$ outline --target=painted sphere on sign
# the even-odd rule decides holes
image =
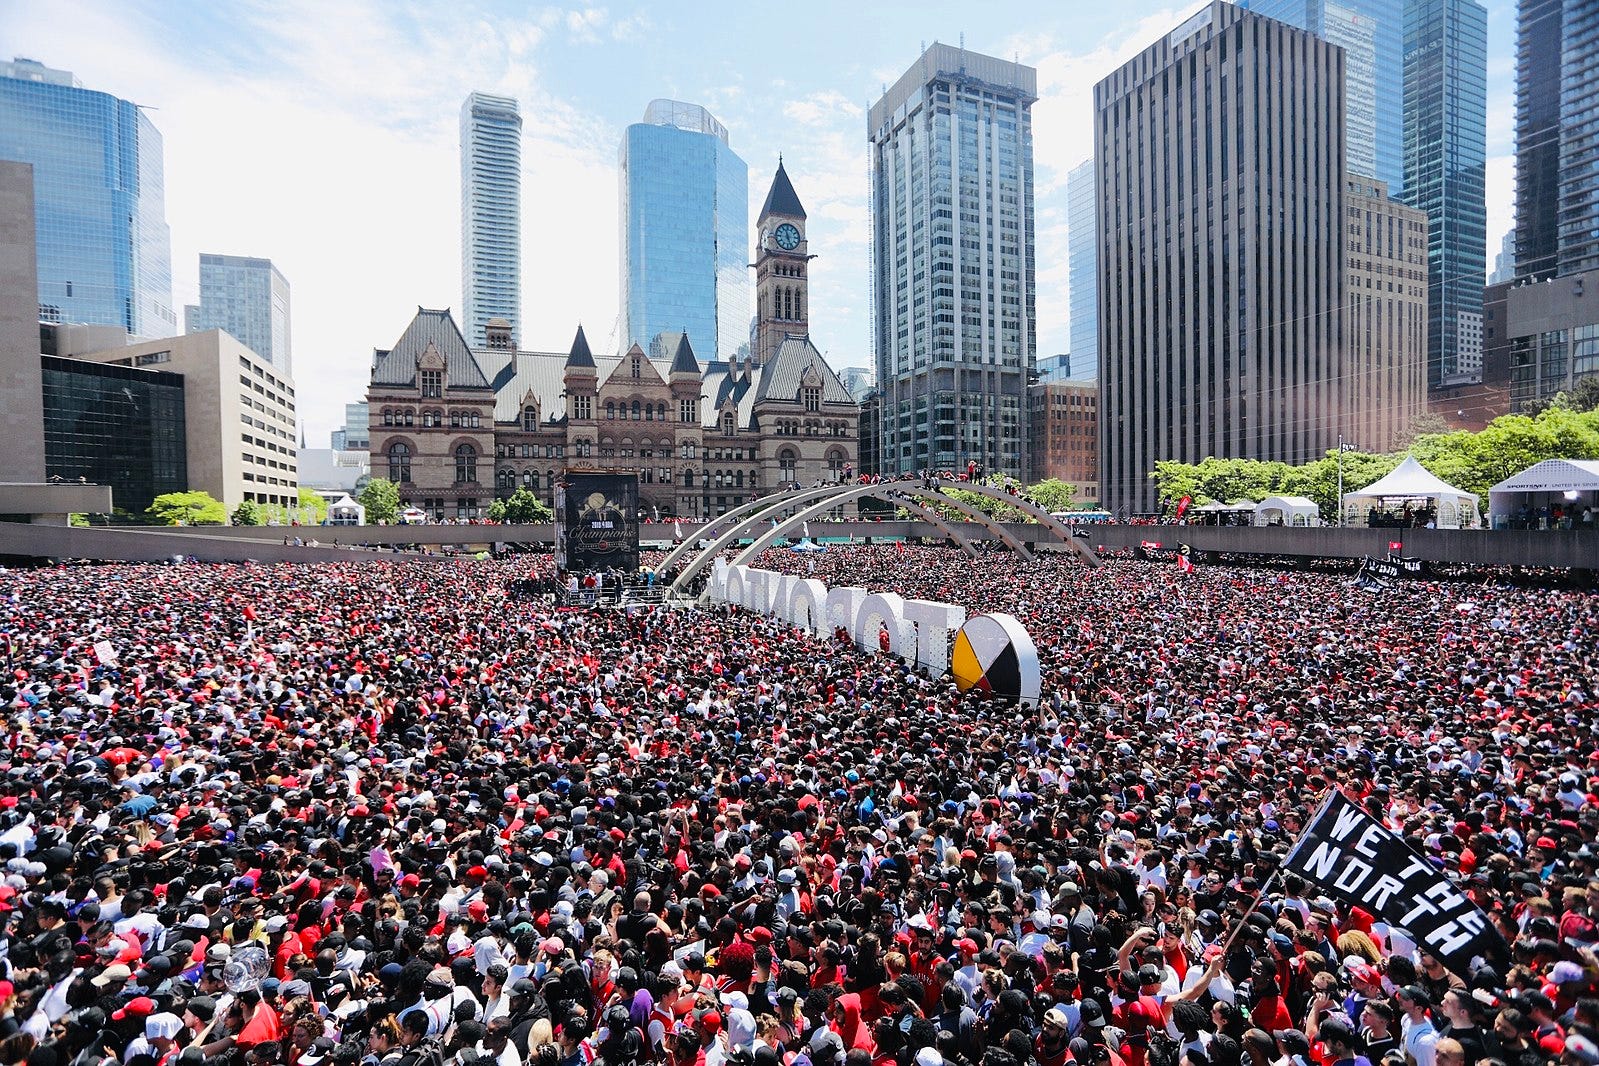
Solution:
[[[1041,676],[1036,646],[1020,623],[1009,615],[979,615],[968,620],[958,632],[951,657],[951,669],[959,689],[963,692],[974,690],[1018,701],[1037,702],[1040,696]]]

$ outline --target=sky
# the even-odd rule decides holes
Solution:
[[[153,3],[130,0],[0,0],[0,56],[22,55],[75,73],[83,84],[145,105],[165,141],[166,210],[172,236],[174,307],[197,301],[200,252],[270,257],[292,285],[294,373],[308,443],[324,448],[347,403],[363,399],[372,349],[392,347],[419,306],[461,308],[458,109],[470,90],[514,95],[523,114],[523,348],[565,352],[580,322],[596,351],[619,348],[618,148],[622,132],[657,96],[704,104],[729,128],[731,146],[750,165],[750,212],[759,210],[781,154],[809,217],[813,340],[835,368],[870,365],[867,107],[937,39],[1038,67],[1040,100],[1034,105],[1038,357],[1069,350],[1065,174],[1091,155],[1092,85],[1204,4],[1203,0],[1088,3],[1083,0],[708,2],[547,6],[498,0],[242,0]],[[1513,216],[1514,2],[1494,0],[1489,7],[1488,258],[1490,266]]]

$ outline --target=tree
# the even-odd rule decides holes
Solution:
[[[258,526],[263,524],[264,520],[260,507],[253,501],[245,500],[233,512],[232,521],[235,526]]]
[[[1070,507],[1074,499],[1076,491],[1074,486],[1056,478],[1048,478],[1026,489],[1027,496],[1039,507],[1050,512],[1064,511]]]
[[[82,513],[72,513],[68,515],[70,527],[87,527],[91,524],[87,515]]]
[[[486,511],[486,516],[490,521],[501,522],[505,521],[506,511],[506,501],[496,498],[489,505]]]
[[[299,520],[304,524],[315,524],[319,525],[326,521],[328,513],[328,502],[321,494],[312,489],[301,486],[298,491],[298,500]]]
[[[358,501],[366,510],[367,521],[372,524],[393,522],[397,516],[399,505],[399,493],[394,483],[385,478],[373,478],[361,491]]]
[[[157,525],[222,525],[227,519],[227,513],[222,503],[203,490],[162,494],[155,498],[146,513]]]
[[[505,503],[505,521],[515,524],[537,523],[553,521],[553,511],[529,488],[523,487],[517,489]]]

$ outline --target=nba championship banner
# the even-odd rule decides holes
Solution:
[[[580,572],[615,570],[631,574],[639,569],[638,481],[635,474],[585,474],[569,473],[556,495],[557,565],[560,570]]]
[[[1498,963],[1508,956],[1508,946],[1484,913],[1456,887],[1446,874],[1343,794],[1334,789],[1282,863],[1282,871],[1297,874],[1351,905],[1360,907],[1391,926],[1398,927],[1449,970],[1469,981],[1475,959],[1486,959]]]

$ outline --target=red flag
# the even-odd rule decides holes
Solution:
[[[903,553],[905,550],[905,545],[903,541],[896,541],[895,544],[897,552]]]
[[[1179,554],[1177,557],[1177,564],[1178,568],[1181,573],[1191,573],[1194,569],[1194,565],[1188,556]]]
[[[1399,551],[1403,549],[1402,541],[1388,541],[1388,549],[1391,551]]]
[[[1179,500],[1175,515],[1176,518],[1182,518],[1191,501],[1191,497],[1186,495]]]

